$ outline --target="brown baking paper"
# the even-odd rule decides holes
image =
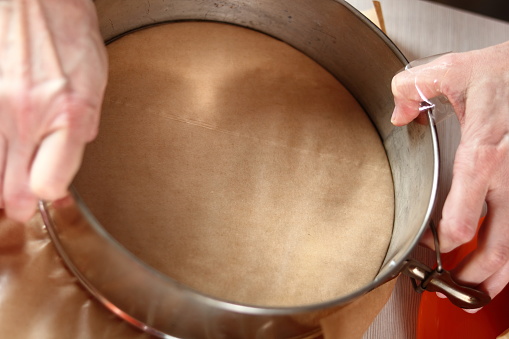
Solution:
[[[38,215],[25,225],[13,222],[5,218],[4,214],[0,211],[0,338],[19,339],[119,339],[123,338],[136,339],[151,338],[115,316],[89,295],[66,268],[54,248]]]
[[[390,240],[393,216],[393,195],[390,171],[380,139],[365,113],[341,84],[317,64],[286,44],[253,31],[223,24],[180,23],[155,27],[129,35],[110,45],[110,81],[104,103],[99,137],[87,150],[82,168],[75,182],[77,189],[107,231],[146,263],[177,280],[210,295],[231,301],[266,306],[299,306],[337,298],[370,283],[378,271]],[[63,268],[40,227],[40,221],[35,219],[1,260],[2,273],[9,287],[8,297],[25,301],[15,305],[2,303],[0,312],[14,323],[32,313],[31,324],[21,338],[32,338],[42,327],[49,338],[76,337],[75,332],[86,338],[128,338],[142,335],[120,322],[90,299]],[[322,321],[326,337],[360,337],[385,301],[391,288],[387,285],[350,305]],[[8,322],[4,332],[16,338],[15,326]]]

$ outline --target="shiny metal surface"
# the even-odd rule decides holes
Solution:
[[[425,291],[434,292],[439,292],[445,295],[456,306],[466,309],[477,309],[487,305],[492,299],[485,293],[476,289],[460,285],[453,280],[449,272],[446,270],[431,269],[427,266],[413,260],[408,260],[402,272],[411,278],[415,290],[420,293]]]
[[[433,221],[430,221],[430,226],[434,239],[434,243],[436,255],[436,268],[433,270],[421,263],[413,260],[408,260],[402,272],[411,278],[415,290],[420,293],[425,291],[434,292],[439,292],[445,295],[456,306],[466,309],[477,309],[487,305],[491,300],[490,296],[483,292],[466,286],[459,285],[452,277],[449,271],[443,269],[440,251],[440,244],[437,231]]]
[[[142,1],[96,0],[101,30],[105,41],[114,39],[130,31],[160,22],[184,20],[207,20],[231,23],[260,31],[286,42],[311,57],[338,78],[352,93],[368,113],[382,138],[391,167],[395,190],[395,219],[392,240],[382,269],[374,281],[356,292],[338,299],[310,306],[289,308],[267,308],[233,304],[210,298],[177,283],[143,264],[107,234],[95,220],[74,191],[67,201],[56,204],[40,206],[45,222],[60,253],[70,268],[93,294],[116,314],[139,327],[161,337],[196,338],[300,338],[317,336],[318,320],[398,274],[427,226],[436,193],[438,166],[438,148],[434,126],[413,123],[406,127],[394,128],[390,122],[393,106],[390,84],[393,75],[405,66],[406,60],[389,39],[370,22],[343,1],[326,0],[240,1],[154,0]]]

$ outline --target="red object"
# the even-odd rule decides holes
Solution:
[[[422,296],[418,315],[417,334],[417,339],[494,339],[509,328],[509,285],[486,306],[478,312],[474,314],[470,314],[455,306],[448,300],[437,297],[435,293],[424,292]],[[454,251],[442,255],[443,265],[445,269],[449,269],[453,267],[458,263],[469,253],[476,248],[477,239],[473,239],[471,242],[460,247]],[[482,224],[483,219],[481,219],[478,225]]]

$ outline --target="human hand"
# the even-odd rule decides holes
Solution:
[[[478,247],[453,270],[453,276],[460,282],[479,287],[487,292],[493,299],[505,286],[509,280],[509,42],[484,49],[463,53],[445,55],[429,63],[401,73],[394,77],[392,87],[396,105],[392,118],[393,125],[400,126],[407,124],[419,115],[419,105],[422,99],[416,88],[419,88],[423,96],[430,99],[439,95],[445,95],[451,103],[459,120],[461,128],[461,141],[454,160],[452,185],[444,205],[438,229],[441,252],[448,252],[470,240],[475,236],[484,201],[486,201],[488,208],[487,216],[478,234]],[[426,244],[433,248],[432,239],[425,239]]]
[[[95,7],[91,0],[0,0],[0,208],[4,208],[8,217],[20,221],[27,221],[34,212],[38,199],[53,200],[66,196],[68,187],[80,165],[85,145],[96,136],[100,111],[107,74],[107,55],[99,32]]]

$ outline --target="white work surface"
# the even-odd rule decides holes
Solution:
[[[441,5],[419,0],[380,0],[385,21],[386,33],[410,61],[428,56],[446,52],[462,52],[482,48],[509,40],[509,23],[502,21]],[[413,291],[410,281],[407,277],[401,276],[388,303],[365,334],[364,339],[378,338],[409,339],[415,338],[417,316],[420,295]],[[450,187],[452,165],[454,154],[460,139],[459,125],[456,119],[453,117],[439,123],[437,127],[440,142],[441,162],[438,203],[434,218],[439,220],[441,207],[446,194]],[[361,11],[373,8],[372,0],[346,0]],[[414,253],[414,257],[428,262],[432,261],[432,252],[418,248]]]

